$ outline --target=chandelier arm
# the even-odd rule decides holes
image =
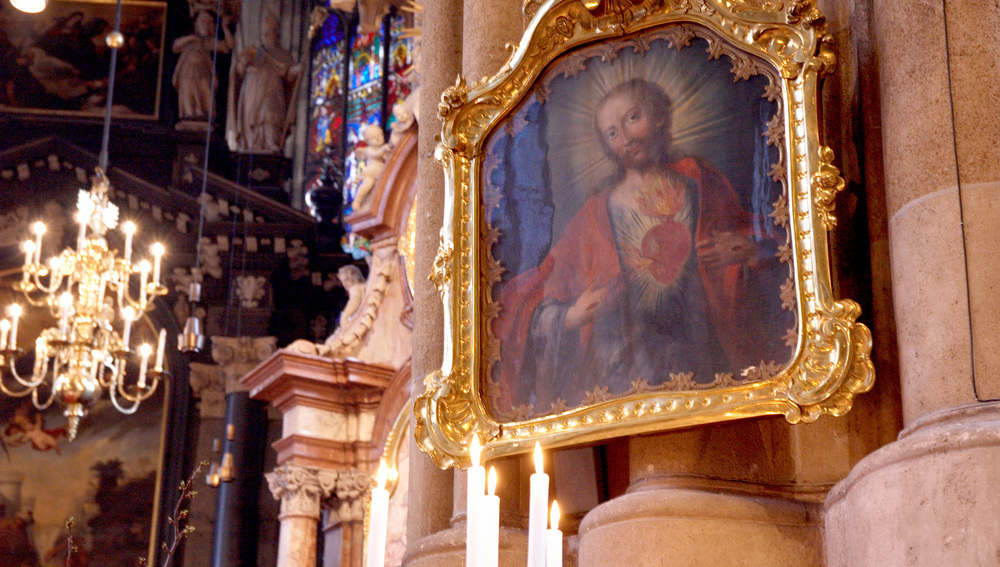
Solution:
[[[115,408],[120,412],[126,415],[134,414],[137,410],[141,401],[141,400],[132,401],[126,393],[122,390],[122,382],[118,381],[117,388],[113,387],[109,389],[110,398]],[[129,407],[125,407],[118,401],[117,394],[119,391],[127,400],[134,403]]]
[[[64,275],[60,274],[56,275],[54,274],[50,274],[49,281],[49,286],[43,285],[41,281],[40,270],[34,272],[33,281],[34,284],[37,289],[46,295],[52,295],[62,286]],[[24,294],[27,295],[27,290]]]
[[[13,358],[12,356],[8,364],[11,374],[19,384],[30,390],[36,388],[43,383],[46,376],[46,372],[38,373],[40,374],[33,373],[32,378],[29,380],[21,377],[16,368]]]
[[[47,410],[52,404],[55,398],[56,390],[54,387],[50,389],[50,391],[48,398],[44,403],[45,404],[40,404],[38,400],[38,388],[31,390],[32,398],[32,402],[35,407],[41,411]]]
[[[48,305],[48,301],[44,297],[40,299],[35,299],[26,291],[22,293],[26,302],[31,306],[36,307],[40,307]]]
[[[0,392],[1,392],[8,396],[17,398],[24,397],[31,393],[32,389],[28,388],[22,391],[18,392],[11,390],[6,386],[5,381],[2,374],[0,374]]]

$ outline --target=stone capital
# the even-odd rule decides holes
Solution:
[[[280,501],[280,519],[291,517],[305,517],[319,521],[322,501],[330,496],[334,491],[338,476],[337,472],[286,464],[278,467],[272,472],[265,475],[270,490],[273,496]]]
[[[364,522],[366,503],[370,495],[373,480],[370,473],[358,470],[344,470],[338,472],[337,481],[331,496],[326,503],[332,515],[336,515],[336,520],[343,522]]]
[[[216,365],[199,363],[190,363],[189,381],[195,397],[199,399],[198,407],[201,418],[223,418],[225,414],[225,408],[226,380],[222,368]]]

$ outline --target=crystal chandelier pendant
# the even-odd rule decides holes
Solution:
[[[43,411],[56,402],[64,408],[69,440],[76,438],[80,421],[107,390],[109,399],[117,410],[126,414],[135,413],[141,402],[151,397],[164,377],[165,331],[160,330],[158,345],[142,344],[133,351],[131,344],[133,325],[153,308],[153,299],[168,292],[160,280],[163,246],[158,242],[151,247],[153,262],[132,263],[132,242],[136,227],[131,221],[120,226],[124,236],[124,254],[121,258],[107,246],[106,232],[118,228],[119,210],[108,198],[109,184],[103,170],[97,168],[90,191],[80,190],[77,203],[79,229],[75,248],[68,248],[45,262],[41,261],[42,239],[46,229],[40,222],[33,225],[34,240],[28,240],[22,246],[25,256],[21,280],[14,285],[24,296],[29,305],[46,309],[57,323],[41,331],[34,341],[34,365],[30,376],[21,376],[15,362],[26,353],[18,345],[17,329],[22,310],[16,303],[8,308],[9,319],[0,320],[0,390],[7,395],[17,397],[30,396],[35,407]],[[131,359],[139,365],[136,377],[128,376],[127,363]],[[137,297],[130,291],[130,283],[138,279]],[[155,363],[151,370],[148,365],[155,352]]]

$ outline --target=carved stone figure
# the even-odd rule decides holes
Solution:
[[[359,159],[364,161],[364,167],[360,174],[360,180],[352,204],[352,209],[357,210],[364,206],[368,197],[385,167],[385,162],[391,149],[390,145],[385,142],[385,136],[381,127],[372,123],[363,129],[363,138],[367,145],[356,149],[355,152]]]
[[[366,286],[366,281],[359,268],[353,265],[345,265],[340,268],[337,275],[348,294],[348,301],[341,312],[339,319],[339,325],[337,331],[342,330],[359,309]],[[335,331],[334,336],[338,333]]]
[[[178,93],[178,105],[179,115],[182,120],[204,121],[208,119],[211,102],[217,84],[212,84],[212,69],[213,49],[215,45],[215,18],[211,12],[203,10],[197,13],[194,24],[194,33],[176,39],[173,44],[173,51],[180,54],[174,72],[172,82]],[[234,41],[228,27],[228,18],[224,16],[221,25],[224,37],[218,42],[218,50],[223,53],[231,52]]]
[[[396,147],[399,143],[405,133],[412,128],[415,122],[415,118],[412,112],[402,103],[396,103],[393,107],[393,114],[395,121],[391,124],[390,129],[391,130],[389,143],[391,147]]]
[[[283,150],[287,133],[294,120],[294,95],[301,72],[301,65],[295,62],[290,53],[279,45],[279,20],[275,14],[267,13],[261,23],[261,46],[245,48],[236,58],[231,75],[229,97],[229,113],[227,123],[227,141],[231,150],[246,153],[277,153]]]

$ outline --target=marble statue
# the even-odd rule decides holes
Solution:
[[[294,96],[302,69],[301,65],[295,62],[290,53],[279,45],[279,20],[275,14],[267,13],[261,23],[261,46],[245,48],[236,58],[231,75],[229,97],[229,108],[226,137],[231,150],[246,153],[278,153],[283,150],[287,133],[294,120]]]
[[[391,149],[390,145],[386,143],[384,133],[381,127],[371,123],[363,129],[363,138],[367,145],[362,147],[356,148],[355,152],[359,160],[363,160],[364,166],[359,176],[360,178],[351,207],[356,210],[365,205],[367,199],[384,169],[386,160]]]
[[[180,54],[174,72],[172,82],[178,93],[179,116],[182,120],[207,121],[216,85],[212,83],[212,69],[213,49],[215,45],[215,17],[209,11],[203,10],[197,13],[194,24],[194,33],[176,39],[173,44],[173,52]],[[224,36],[218,43],[218,50],[223,53],[231,52],[234,40],[228,28],[228,18],[223,16],[221,28]]]

